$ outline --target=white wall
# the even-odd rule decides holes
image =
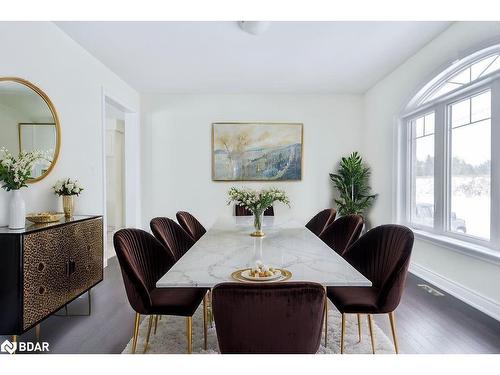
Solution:
[[[494,40],[500,41],[500,22],[459,22],[454,24],[365,94],[365,115],[363,152],[373,168],[372,184],[374,191],[380,195],[370,216],[376,225],[391,222],[393,217],[394,203],[393,166],[395,154],[394,139],[395,128],[398,115],[403,107],[420,86],[430,79],[449,63],[467,54],[471,49],[475,49]],[[437,274],[443,283],[447,283],[464,292],[466,291],[494,309],[500,319],[500,266],[422,241],[416,240],[412,260],[414,269],[429,275]]]
[[[278,215],[290,214],[304,222],[319,210],[332,205],[332,188],[328,173],[333,170],[341,156],[359,149],[361,142],[362,100],[360,96],[340,95],[143,95],[141,99],[143,135],[143,225],[147,228],[152,217],[157,216],[174,217],[177,210],[188,210],[198,217],[204,225],[210,226],[219,215],[232,215],[231,206],[226,206],[227,197],[226,192],[232,185],[259,186],[276,186],[284,189],[290,194],[292,209],[277,205],[276,210]],[[211,178],[211,123],[219,121],[279,121],[302,122],[304,126],[303,179],[297,182],[251,183],[213,182]]]
[[[129,108],[139,112],[139,96],[137,92],[71,39],[56,26],[49,22],[0,22],[0,44],[2,48],[2,56],[0,60],[0,75],[21,77],[30,81],[41,88],[52,99],[60,118],[62,130],[62,143],[58,162],[50,175],[43,180],[22,191],[26,201],[27,211],[38,211],[58,208],[60,201],[52,194],[51,187],[56,179],[67,176],[78,178],[86,189],[76,202],[76,213],[99,214],[104,213],[103,190],[103,171],[102,124],[103,102],[102,95],[103,89]],[[6,225],[8,212],[8,194],[2,190],[0,194],[0,225]],[[139,142],[136,136],[136,148]]]

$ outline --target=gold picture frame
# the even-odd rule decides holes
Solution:
[[[237,181],[258,182],[302,181],[303,169],[303,164],[304,136],[303,123],[295,122],[276,122],[249,121],[245,122],[216,122],[212,123],[211,136],[211,154],[212,180],[219,182],[233,182]],[[221,156],[225,151],[219,149],[215,146],[218,140],[217,130],[217,126],[234,127],[234,131],[240,127],[247,127],[247,131],[253,127],[260,127],[261,134],[264,128],[267,133],[275,132],[277,134],[270,134],[271,137],[277,137],[280,130],[285,126],[289,127],[289,132],[284,134],[292,137],[288,146],[283,139],[277,139],[277,144],[282,143],[280,146],[270,146],[260,152],[263,157],[273,152],[273,149],[291,147],[288,155],[293,159],[293,166],[294,170],[291,173],[285,172],[285,178],[276,178],[276,176],[267,176],[255,177],[256,172],[243,173],[239,176],[221,176],[220,163]],[[249,160],[252,158],[246,157],[247,164],[246,168],[248,168],[248,164],[256,160]],[[252,146],[242,153],[252,151]],[[216,160],[216,153],[219,153],[219,160]],[[266,161],[266,164],[272,164],[272,161]],[[259,154],[254,148],[254,153]],[[300,160],[297,160],[297,152]],[[286,177],[287,174],[293,178]],[[265,129],[268,125],[270,129]],[[292,128],[296,128],[295,130],[291,131]],[[283,171],[278,170],[278,173]]]
[[[22,127],[25,126],[33,125],[40,126],[52,126],[56,127],[56,124],[54,123],[31,123],[25,122],[27,123],[19,123],[18,126],[18,137],[19,147],[19,151],[23,150],[22,143],[22,135],[21,137],[22,131]],[[57,133],[57,128],[56,130],[56,135]]]

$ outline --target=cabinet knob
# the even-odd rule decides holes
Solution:
[[[45,263],[41,262],[39,264],[38,262],[37,269],[39,271],[43,271],[45,268]]]
[[[46,290],[45,288],[46,287],[40,286],[38,290],[38,292],[41,296],[42,295],[44,294]]]

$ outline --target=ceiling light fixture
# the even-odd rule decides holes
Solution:
[[[270,26],[271,22],[267,21],[239,21],[238,23],[241,29],[246,32],[253,35],[259,35],[264,33]]]

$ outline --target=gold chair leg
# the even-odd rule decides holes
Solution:
[[[36,341],[39,342],[40,342],[40,324],[38,324],[37,326],[36,324],[35,331]]]
[[[212,297],[212,292],[211,288],[208,292],[208,311],[209,325],[212,329],[213,327],[214,318],[213,316]]]
[[[153,321],[155,317],[154,315],[150,315],[149,318],[148,328],[147,333],[145,344],[143,352],[143,354],[146,353],[148,347],[151,331],[153,323]]]
[[[136,313],[135,318],[134,329],[133,334],[132,353],[133,354],[135,354],[137,341],[139,332],[140,317],[140,313]]]
[[[160,315],[159,318],[159,320],[162,320],[162,315]]]
[[[372,353],[373,354],[375,354],[375,340],[373,328],[373,323],[371,314],[367,314],[368,321],[370,334],[371,339]]]
[[[159,316],[157,315],[155,316],[154,327],[154,335],[156,335],[158,322]]]
[[[341,332],[340,349],[342,355],[344,352],[344,344],[345,326],[346,322],[345,321],[345,315],[343,312],[342,315],[341,322],[342,320],[341,327]]]
[[[208,296],[206,293],[203,300],[203,316],[204,336],[204,350],[207,350],[208,344],[207,346],[207,342],[208,336],[207,338],[208,324],[208,316],[207,312]]]
[[[186,320],[186,326],[187,346],[187,350],[188,354],[191,354],[192,352],[192,317],[187,317]]]
[[[325,297],[324,316],[324,328],[325,332],[324,333],[324,346],[327,347],[327,343],[328,327],[328,300],[326,294]]]
[[[358,328],[358,342],[361,342],[362,336],[361,319],[361,314],[357,314]]]
[[[387,315],[389,315],[389,318],[391,326],[392,333],[394,344],[396,354],[399,354],[398,342],[396,332],[396,325],[394,312],[391,312]]]

